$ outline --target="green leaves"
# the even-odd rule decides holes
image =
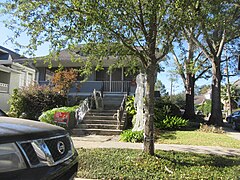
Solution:
[[[141,152],[141,150],[121,149],[78,149],[79,159],[79,169],[77,177],[92,179],[141,179],[177,179],[181,180],[190,179],[209,179],[209,177],[213,179],[238,179],[239,175],[235,172],[239,172],[239,157],[231,157],[210,155],[178,152],[172,151],[156,151],[156,156],[150,156]]]
[[[138,142],[143,142],[144,134],[143,136],[143,131],[133,131],[130,129],[128,130],[126,130],[121,133],[120,137],[120,141],[129,142],[135,143]]]

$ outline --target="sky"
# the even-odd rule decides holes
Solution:
[[[15,51],[15,49],[18,49],[11,41],[8,41],[9,37],[13,37],[13,33],[10,30],[5,27],[3,21],[10,17],[4,16],[0,16],[0,46],[2,46],[11,50]],[[161,80],[161,82],[165,85],[166,89],[169,93],[170,94],[171,85],[171,81],[169,80],[171,75],[170,70],[174,70],[174,66],[173,62],[170,62],[166,67],[166,65],[162,63],[159,65],[165,66],[165,71],[158,74],[157,79]],[[184,91],[184,88],[183,83],[180,77],[181,76],[177,76],[177,81],[173,83],[172,89],[173,94],[176,94]],[[46,43],[41,46],[37,48],[39,49],[35,52],[36,56],[43,56],[48,55],[49,51],[49,45]],[[18,43],[27,44],[29,39],[26,34],[21,35],[17,40]],[[210,85],[211,83],[211,79],[207,80],[200,80],[196,82],[196,85],[199,86],[206,85]],[[239,77],[239,76],[233,78],[231,78],[229,82],[233,82],[240,78]],[[23,55],[23,50],[19,49],[19,54]],[[4,0],[0,0],[1,3]]]

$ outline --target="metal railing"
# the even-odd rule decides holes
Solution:
[[[119,129],[121,129],[121,124],[123,117],[125,109],[126,99],[127,99],[127,95],[124,95],[124,96],[119,109],[118,109],[116,114],[117,120],[117,129],[121,130]]]
[[[108,92],[129,92],[130,90],[131,85],[131,81],[88,81],[84,82],[76,81],[73,85],[71,89],[70,88],[70,92],[93,92],[94,88],[95,89],[99,91]],[[39,81],[39,84],[42,85],[48,85],[51,83],[48,81]]]
[[[83,119],[86,114],[90,109],[90,106],[89,101],[92,101],[88,99],[90,98],[89,97],[87,98],[83,101],[79,107],[79,108],[76,109],[75,113],[75,117],[77,121],[77,124],[80,124],[83,120]]]
[[[110,92],[128,92],[130,88],[130,83],[132,82],[128,81],[103,81],[103,91]]]
[[[4,83],[0,83],[0,92],[8,93],[9,89],[9,84]]]

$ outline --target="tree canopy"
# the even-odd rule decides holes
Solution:
[[[175,5],[177,10],[175,14],[179,17],[182,22],[183,22],[182,31],[186,32],[197,47],[201,49],[206,57],[208,58],[212,65],[212,104],[211,115],[209,121],[210,124],[222,125],[223,123],[222,119],[221,104],[221,82],[222,76],[221,69],[222,55],[225,45],[237,41],[239,42],[240,32],[240,20],[239,1],[235,0],[221,1],[223,0],[197,1],[193,0],[191,1],[179,1]]]
[[[9,11],[14,18],[12,23],[9,24],[9,28],[15,31],[17,37],[21,31],[25,31],[30,37],[30,42],[27,46],[30,51],[36,50],[38,46],[47,41],[51,43],[51,50],[57,51],[65,47],[70,47],[78,45],[80,43],[89,43],[88,50],[95,52],[96,47],[102,55],[109,55],[109,46],[114,43],[122,47],[113,48],[116,55],[126,53],[131,53],[140,59],[143,69],[147,76],[147,81],[145,99],[145,114],[144,151],[154,155],[153,127],[154,103],[154,85],[156,78],[156,71],[158,68],[158,64],[165,56],[171,47],[174,36],[174,23],[175,19],[170,16],[171,8],[171,1],[157,0],[123,0],[119,1],[103,0],[96,1],[76,0],[65,1],[61,0],[57,1],[53,0],[42,0],[36,1],[21,0],[17,1],[10,1],[4,4],[7,13]]]

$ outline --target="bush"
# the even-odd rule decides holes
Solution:
[[[127,113],[127,114],[124,127],[125,129],[129,129],[132,128],[135,122],[134,123],[134,118],[136,114],[136,110],[134,106],[134,96],[128,96],[126,102],[125,109]]]
[[[158,114],[161,113],[165,116],[162,116],[165,118],[166,115],[173,116],[181,116],[181,112],[179,107],[177,105],[170,102],[163,102],[159,100],[155,102],[155,113],[158,112]]]
[[[169,130],[175,130],[188,125],[188,120],[186,120],[180,117],[174,116],[166,116],[165,119],[155,122],[155,125],[157,128]]]
[[[42,113],[42,114],[39,118],[40,121],[43,122],[49,123],[52,124],[57,125],[54,121],[54,114],[57,112],[69,112],[70,114],[70,116],[68,128],[70,128],[70,129],[74,127],[75,127],[76,123],[75,114],[76,109],[80,106],[75,106],[71,107],[67,107],[55,108]],[[68,127],[64,126],[62,127],[66,128]]]
[[[120,137],[120,141],[129,142],[135,143],[138,142],[143,142],[144,134],[143,136],[143,131],[133,131],[130,129],[128,130],[126,130],[121,133]]]
[[[53,108],[58,107],[64,106],[66,102],[66,96],[53,92],[48,86],[30,85],[32,86],[21,88],[23,89],[15,89],[9,101],[10,105],[10,108],[9,115],[15,117],[21,117],[29,119],[38,120],[38,117],[43,113],[41,112],[46,111]]]
[[[126,110],[129,115],[134,116],[136,114],[136,110],[134,106],[134,96],[129,96],[127,97],[126,106]]]

